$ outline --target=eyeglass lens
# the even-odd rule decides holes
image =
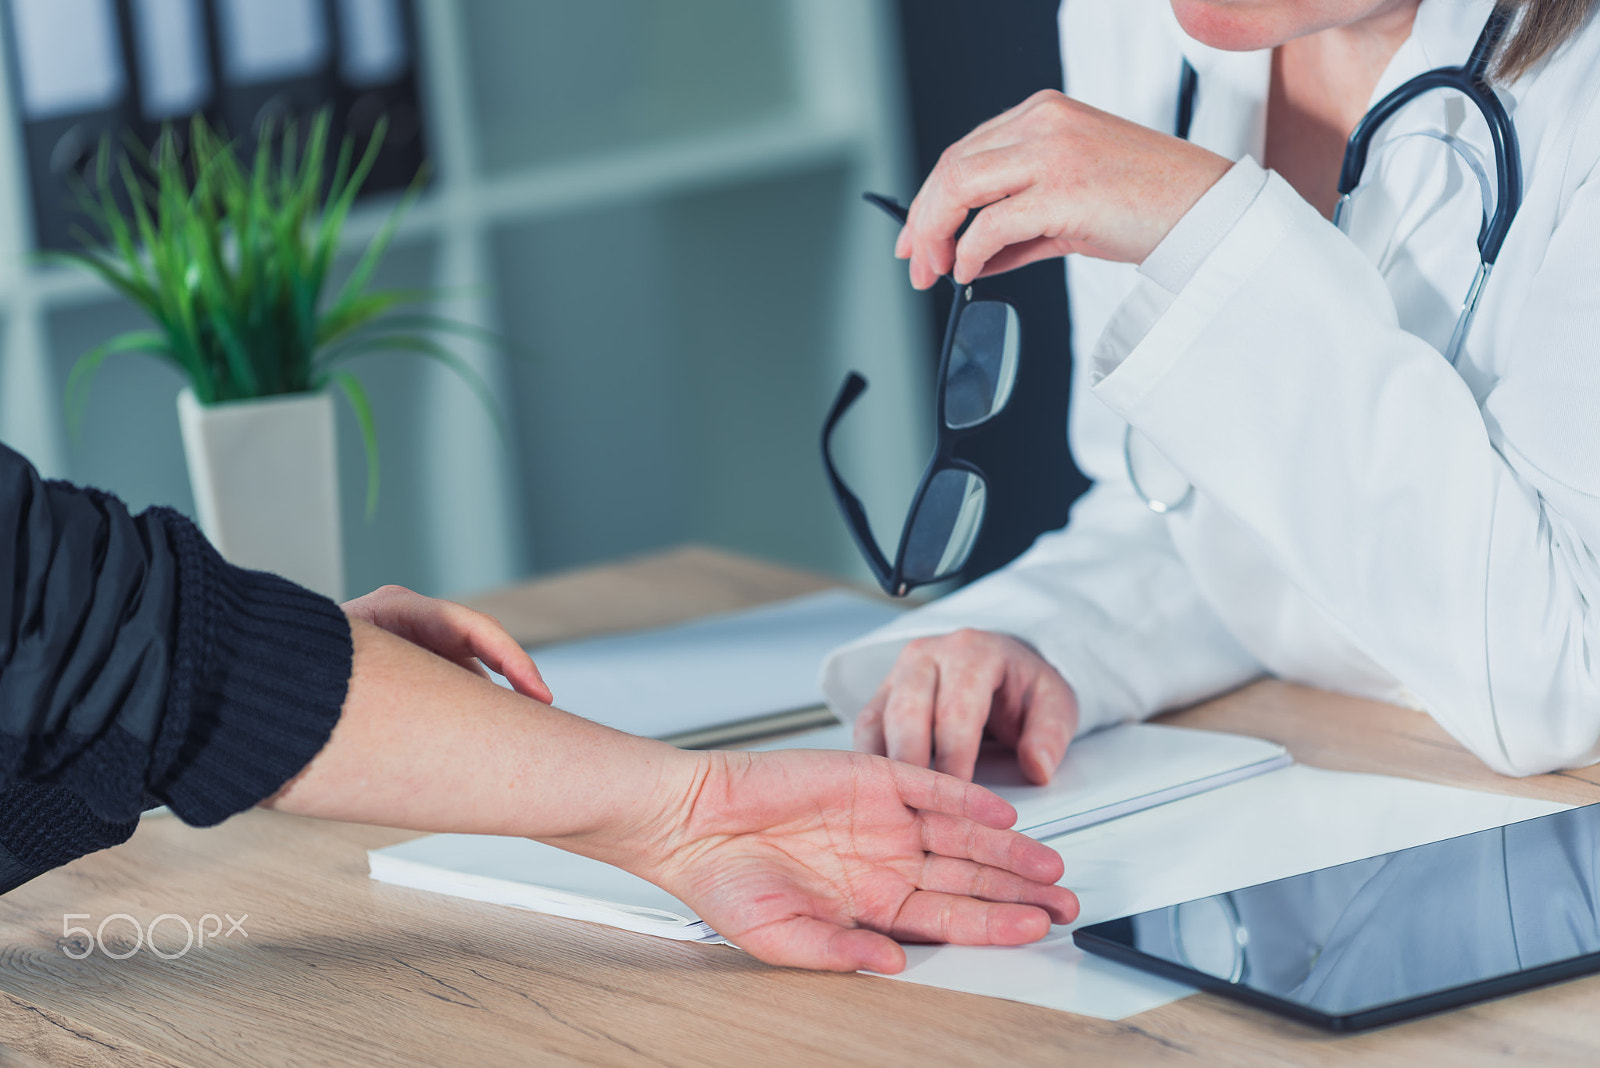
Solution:
[[[938,581],[953,575],[965,565],[981,528],[986,502],[987,485],[979,474],[960,469],[946,468],[937,472],[930,481],[909,524],[904,565],[904,576],[912,582],[923,583]]]
[[[974,426],[992,417],[1007,403],[1016,379],[1020,346],[1019,318],[1014,308],[1001,301],[975,301],[964,308],[958,321],[946,371],[943,418],[950,428],[959,429]]]

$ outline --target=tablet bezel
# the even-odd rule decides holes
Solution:
[[[1081,949],[1190,986],[1218,994],[1335,1033],[1350,1033],[1399,1022],[1583,976],[1600,972],[1600,951],[1575,956],[1514,972],[1343,1013],[1333,1013],[1237,983],[1140,950],[1108,934],[1113,929],[1125,930],[1133,916],[1149,916],[1169,911],[1164,907],[1085,926],[1073,932],[1074,943]],[[1439,844],[1426,843],[1379,856],[1396,856]],[[1576,810],[1569,809],[1520,822],[1559,818]],[[1218,898],[1220,894],[1195,899],[1171,907]],[[1257,885],[1264,886],[1285,880],[1271,880]]]

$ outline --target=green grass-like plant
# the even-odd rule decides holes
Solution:
[[[336,388],[348,399],[360,428],[368,460],[367,515],[374,514],[379,482],[377,438],[371,406],[361,381],[340,365],[367,353],[405,352],[436,360],[460,374],[499,424],[499,411],[483,378],[441,339],[446,334],[492,344],[496,337],[462,322],[417,310],[439,296],[435,290],[370,289],[372,276],[422,187],[420,174],[337,289],[329,278],[346,220],[380,150],[385,128],[381,124],[358,159],[348,137],[329,166],[330,119],[326,111],[315,119],[303,143],[294,124],[261,130],[250,165],[242,163],[233,145],[198,116],[190,124],[190,152],[185,160],[172,136],[162,135],[153,153],[139,150],[113,154],[105,143],[97,158],[95,192],[81,188],[77,199],[98,232],[76,231],[86,251],[53,254],[52,258],[86,268],[140,307],[157,327],[118,335],[78,358],[69,375],[64,396],[69,427],[80,425],[91,381],[106,358],[123,353],[148,353],[182,372],[201,404],[211,404]]]

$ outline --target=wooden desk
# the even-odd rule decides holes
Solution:
[[[774,970],[728,948],[691,946],[373,883],[366,876],[365,850],[411,837],[402,832],[251,812],[206,832],[167,819],[147,821],[127,846],[75,862],[0,899],[0,1044],[0,1064],[139,1065],[797,1065],[1246,1064],[1250,1065],[1600,1063],[1600,976],[1362,1035],[1331,1037],[1204,994],[1116,1023],[873,978]],[[1600,800],[1600,779],[1593,770],[1518,781],[1493,776],[1420,714],[1268,681],[1170,718],[1176,723],[1244,732],[1285,742],[1301,762],[1322,767],[1380,772],[1577,803]],[[817,590],[826,580],[716,553],[692,549],[538,582],[475,600],[529,642],[663,622]],[[165,961],[145,949],[119,962],[98,952],[79,962],[63,953],[63,913],[90,914],[89,925],[120,912],[147,924],[165,912],[194,922],[206,914],[244,916],[245,931]],[[184,946],[182,926],[167,919],[156,941],[170,955]],[[105,931],[115,953],[131,947],[131,927],[117,919]]]

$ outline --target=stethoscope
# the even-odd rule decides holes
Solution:
[[[1492,211],[1486,206],[1477,241],[1480,261],[1443,355],[1454,367],[1472,325],[1481,296],[1522,199],[1522,175],[1519,146],[1513,123],[1488,80],[1488,68],[1512,19],[1511,11],[1495,8],[1463,66],[1434,69],[1410,79],[1382,99],[1360,121],[1347,142],[1338,184],[1339,199],[1332,218],[1335,225],[1348,234],[1349,204],[1363,174],[1376,133],[1397,111],[1429,91],[1444,89],[1460,92],[1476,106],[1487,124],[1493,142],[1497,187]],[[1134,491],[1154,513],[1168,514],[1182,507],[1194,496],[1192,482],[1175,501],[1163,501],[1148,494],[1138,480],[1132,455],[1133,427],[1125,430],[1123,449],[1126,470]],[[1174,134],[1187,141],[1194,113],[1199,76],[1186,59],[1182,68]],[[1442,135],[1433,135],[1456,151],[1462,150]]]

